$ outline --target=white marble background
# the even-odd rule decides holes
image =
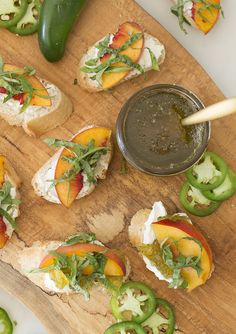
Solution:
[[[209,34],[205,36],[192,28],[188,28],[189,33],[186,35],[179,29],[177,20],[169,11],[171,1],[167,0],[135,0],[142,6],[152,15],[180,42],[198,61],[209,74],[226,96],[236,96],[236,19],[236,0],[223,0],[222,3],[225,14],[225,19],[221,18],[215,27]],[[14,334],[46,334],[46,331],[32,313],[26,307],[2,290],[0,288],[0,307],[7,309],[12,319],[16,320],[18,324],[15,329]]]

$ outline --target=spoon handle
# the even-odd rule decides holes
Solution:
[[[196,124],[212,120],[226,116],[236,112],[236,97],[226,99],[222,101],[205,108],[205,109],[199,111],[183,119],[181,122],[183,126],[189,125]]]

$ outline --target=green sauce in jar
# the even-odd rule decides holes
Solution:
[[[122,152],[130,163],[141,169],[152,174],[168,175],[174,174],[186,169],[188,165],[192,164],[198,160],[204,151],[209,138],[209,123],[183,127],[180,120],[204,107],[198,100],[188,97],[186,90],[180,91],[173,85],[171,89],[166,87],[167,85],[155,85],[142,90],[133,96],[123,107],[117,123],[117,135],[118,143]]]

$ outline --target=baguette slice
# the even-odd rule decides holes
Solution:
[[[0,190],[6,181],[10,183],[12,187],[10,191],[10,193],[11,197],[19,200],[20,196],[19,189],[21,185],[21,181],[15,170],[9,161],[6,157],[0,154]],[[0,249],[4,247],[6,243],[11,237],[13,233],[14,229],[10,223],[5,217],[0,215]],[[20,213],[19,208],[19,204],[17,204],[11,209],[6,211],[14,218],[14,219],[18,217]],[[8,205],[4,204],[0,204],[0,208],[6,210]]]
[[[73,109],[72,103],[69,99],[59,88],[45,80],[39,79],[48,92],[51,97],[52,104],[50,107],[46,106],[36,106],[30,105],[24,112],[20,113],[21,106],[18,100],[11,99],[5,103],[3,103],[4,98],[5,94],[0,93],[0,117],[2,118],[11,125],[18,126],[22,126],[25,132],[30,136],[40,136],[46,132],[64,123],[71,114]]]
[[[52,188],[50,187],[51,183],[47,181],[55,178],[56,167],[60,156],[62,152],[63,148],[62,148],[49,159],[38,171],[34,176],[32,180],[32,185],[36,194],[41,197],[48,201],[53,203],[62,204],[59,198],[55,187]],[[97,180],[106,178],[106,174],[112,157],[112,143],[110,138],[107,146],[109,149],[106,154],[101,156],[94,170],[94,176]],[[88,181],[86,174],[83,174],[84,178],[83,182],[83,186],[75,199],[79,199],[88,195],[95,189],[95,184]],[[74,137],[83,132],[89,129],[97,128],[93,126],[89,126],[80,130]]]
[[[37,241],[30,247],[26,247],[19,253],[17,261],[18,261],[20,270],[21,273],[28,278],[35,284],[45,291],[51,293],[68,294],[72,294],[77,293],[80,291],[75,291],[67,285],[63,288],[56,286],[55,282],[50,278],[50,274],[46,272],[32,272],[33,270],[37,270],[45,257],[49,254],[49,251],[55,250],[63,243],[59,241],[42,241],[44,242]],[[125,275],[123,276],[122,281],[126,280],[130,273],[130,265],[128,259],[124,257],[122,261],[125,271]],[[100,289],[102,286],[98,284],[94,284],[95,289]],[[97,241],[93,242],[98,245],[103,246],[102,242]]]
[[[155,37],[145,32],[144,33],[144,43],[141,55],[137,63],[142,66],[143,70],[146,72],[152,69],[152,62],[148,48],[151,50],[157,61],[158,65],[160,65],[164,62],[165,56],[165,49],[163,44]],[[86,62],[97,57],[98,50],[95,46],[100,42],[104,41],[107,36],[106,36],[97,42],[87,50],[86,54],[83,55],[80,61],[77,72],[77,76],[79,84],[82,88],[90,92],[98,92],[104,90],[101,84],[97,81],[90,78],[96,73],[86,73],[80,70],[82,67],[86,65]],[[141,74],[137,69],[131,69],[129,73],[120,81],[116,84],[119,84],[123,82],[138,76]],[[111,42],[113,41],[112,39],[118,35],[111,35]],[[128,22],[127,24],[133,24]]]
[[[149,258],[142,254],[139,247],[144,244],[148,245],[152,245],[158,238],[157,232],[154,232],[154,226],[159,226],[158,223],[154,224],[152,223],[159,222],[160,226],[165,226],[164,231],[168,233],[163,239],[159,237],[162,240],[158,240],[159,244],[168,237],[174,240],[179,240],[185,238],[194,238],[201,242],[203,248],[202,255],[201,264],[204,275],[198,279],[195,271],[191,268],[190,273],[186,271],[190,268],[183,268],[183,274],[189,284],[187,288],[188,292],[205,283],[207,279],[209,279],[214,269],[214,265],[212,261],[212,255],[211,250],[205,238],[193,225],[188,216],[184,213],[178,213],[174,215],[177,221],[185,221],[184,228],[182,223],[160,223],[161,219],[171,221],[171,217],[168,217],[162,202],[156,202],[153,206],[152,210],[142,209],[135,214],[132,219],[128,230],[130,242],[140,251],[139,253],[142,257],[148,269],[153,272],[158,279],[171,283],[173,279],[170,277],[166,277]],[[193,241],[193,244],[188,244],[188,248],[182,249],[183,252],[191,253],[191,256],[195,255],[196,245]],[[163,229],[158,229],[163,233]]]

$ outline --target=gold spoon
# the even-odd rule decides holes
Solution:
[[[181,120],[181,125],[186,126],[200,123],[216,119],[227,116],[236,112],[236,97],[226,99],[222,101],[205,108]]]

